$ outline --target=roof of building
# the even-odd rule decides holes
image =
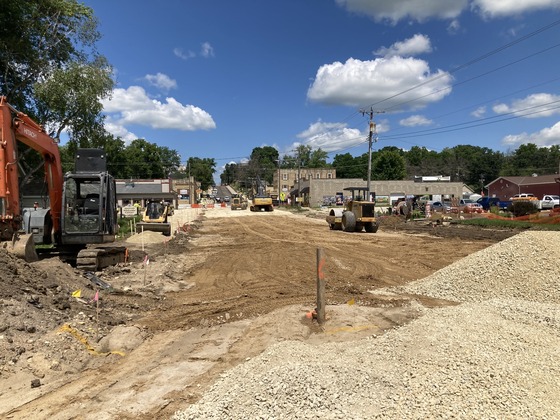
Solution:
[[[493,181],[487,185],[490,185],[502,179],[512,183],[516,185],[534,185],[551,183],[552,184],[560,182],[560,175],[556,174],[550,174],[552,175],[522,176],[508,176],[500,177]]]

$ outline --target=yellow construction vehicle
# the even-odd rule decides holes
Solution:
[[[252,202],[250,208],[250,210],[254,212],[263,210],[269,212],[273,211],[273,206],[271,197],[267,195],[257,195],[253,197]]]
[[[379,225],[375,215],[375,201],[366,201],[365,199],[368,194],[367,188],[359,187],[351,187],[343,189],[352,192],[352,198],[346,204],[345,208],[341,209],[332,209],[327,217],[326,215],[326,220],[332,230],[342,230],[346,232],[361,232],[364,228],[366,232],[371,233],[377,232]]]
[[[231,202],[231,210],[244,210],[247,208],[247,204],[246,199],[239,195],[234,195]]]
[[[154,201],[148,203],[144,212],[142,221],[136,224],[136,230],[138,234],[144,231],[151,231],[160,232],[167,236],[171,236],[171,223],[167,221],[170,214],[170,205]]]

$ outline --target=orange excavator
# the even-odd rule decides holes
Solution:
[[[76,155],[76,167],[74,172],[63,174],[58,142],[46,133],[42,127],[25,114],[18,111],[8,103],[5,97],[0,97],[0,238],[3,247],[28,261],[38,260],[36,245],[52,245],[41,249],[59,255],[83,269],[93,271],[124,261],[126,248],[105,245],[115,242],[118,229],[115,179],[107,172],[106,156],[101,149],[79,149]],[[44,176],[48,191],[48,197],[43,197],[43,206],[36,202],[31,206],[26,207],[22,204],[25,200],[21,183],[24,174],[20,175],[22,168],[19,161],[17,142],[21,142],[41,155],[44,163]]]

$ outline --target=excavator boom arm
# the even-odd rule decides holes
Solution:
[[[45,133],[44,129],[25,114],[14,109],[7,101],[5,97],[0,97],[0,221],[4,224],[10,224],[15,232],[21,228],[21,216],[20,189],[18,179],[17,140],[40,153],[43,157],[45,174],[48,187],[52,220],[54,231],[59,231],[62,206],[62,190],[63,180],[62,167],[58,145],[56,141]]]

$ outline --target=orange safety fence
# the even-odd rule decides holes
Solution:
[[[521,221],[533,223],[538,224],[560,224],[560,208],[550,211],[548,214],[544,213],[537,213],[523,216],[515,217],[508,217],[499,215],[492,213],[487,213],[483,215],[489,219],[500,220],[506,220]]]

